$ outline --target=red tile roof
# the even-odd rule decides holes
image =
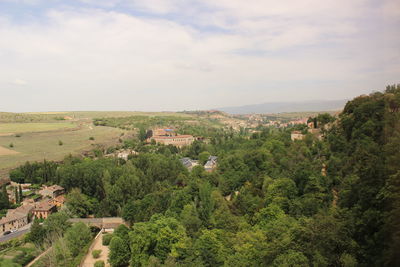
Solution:
[[[47,200],[40,202],[36,204],[34,211],[48,211],[54,208],[55,206],[55,205],[51,203]]]

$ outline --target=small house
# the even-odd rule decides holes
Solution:
[[[291,139],[292,141],[299,140],[303,140],[305,136],[305,135],[300,132],[302,131],[292,131],[291,134]]]
[[[193,160],[187,157],[180,159],[181,163],[189,170],[192,170],[193,167],[199,165],[199,164],[197,160]]]
[[[54,198],[60,195],[64,194],[65,191],[64,188],[58,185],[51,185],[53,186],[44,187],[41,191],[40,189],[39,194],[43,196],[43,197],[47,197]]]
[[[211,156],[207,159],[209,160],[205,163],[204,168],[207,172],[212,172],[217,166],[217,157],[215,156]]]
[[[53,204],[51,200],[43,200],[35,205],[35,207],[33,210],[33,214],[35,217],[36,218],[41,218],[45,219],[52,213],[57,211],[57,208],[55,204]]]

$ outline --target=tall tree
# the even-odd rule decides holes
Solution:
[[[80,217],[85,217],[91,213],[93,209],[92,205],[87,196],[81,193],[81,189],[75,188],[71,190],[71,192],[67,195],[66,200],[66,205],[73,215]]]
[[[205,182],[199,186],[199,207],[198,209],[200,218],[206,226],[210,223],[210,222],[215,203],[214,204],[214,200],[211,195],[212,191],[212,186],[207,182]]]
[[[5,184],[2,188],[2,191],[0,193],[0,209],[6,209],[10,207],[10,204],[8,195]]]
[[[14,187],[14,193],[15,201],[18,205],[20,202],[20,198],[19,194],[18,189],[17,187]]]
[[[18,190],[19,188],[19,201],[22,202],[23,200],[23,194],[22,187],[20,184]]]
[[[75,257],[79,254],[83,247],[87,245],[91,239],[92,235],[90,230],[88,226],[81,222],[79,222],[74,224],[66,231],[65,235],[65,239],[72,256]]]
[[[111,241],[109,247],[110,251],[109,256],[109,261],[112,267],[124,267],[129,265],[130,254],[129,247],[119,236],[114,236]]]

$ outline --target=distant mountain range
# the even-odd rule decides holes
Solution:
[[[259,104],[239,106],[217,108],[217,110],[232,114],[250,114],[254,113],[261,114],[273,113],[292,112],[320,111],[328,111],[339,110],[344,107],[348,100],[313,100],[315,101],[293,102],[274,102]]]

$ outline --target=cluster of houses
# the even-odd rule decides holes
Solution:
[[[110,158],[113,157],[121,159],[128,160],[129,158],[129,156],[138,155],[138,152],[137,152],[132,149],[120,149],[105,155],[106,158]]]
[[[172,145],[177,147],[181,147],[186,146],[191,144],[195,141],[195,137],[191,135],[179,135],[172,129],[154,129],[147,132],[148,139],[147,137],[147,142],[150,143],[154,140],[157,143],[167,145]]]
[[[305,134],[304,134],[300,131],[299,131],[295,130],[297,131],[292,131],[291,134],[291,139],[292,141],[299,140],[303,140],[305,138]]]
[[[217,157],[215,156],[210,156],[207,161],[204,165],[203,168],[204,166],[205,171],[210,172],[211,172],[216,169],[217,165]],[[181,159],[180,160],[185,167],[189,170],[190,170],[194,169],[192,168],[199,165],[199,161],[197,160],[193,160],[187,157],[185,157]]]
[[[9,209],[4,217],[0,219],[0,235],[8,231],[13,231],[18,229],[26,225],[30,222],[32,218],[45,219],[52,213],[57,211],[65,202],[65,191],[63,187],[56,185],[51,186],[44,186],[37,192],[40,197],[38,198],[28,198],[22,201],[22,205],[15,209]],[[25,188],[30,186],[24,185]]]
[[[310,133],[316,137],[321,140],[322,138],[321,130],[315,127],[313,122],[311,122],[307,124],[308,127],[307,132]],[[292,131],[291,134],[291,140],[293,141],[298,140],[302,140],[305,138],[306,134],[304,134],[300,131]]]
[[[280,119],[278,118],[272,119],[270,115],[266,114],[249,114],[245,115],[241,115],[239,116],[246,119],[245,121],[241,121],[238,125],[241,127],[246,128],[256,128],[261,125],[264,126],[271,126],[279,128],[282,128],[295,125],[302,124],[307,124],[308,119],[307,117],[299,118],[288,121],[284,119]]]

